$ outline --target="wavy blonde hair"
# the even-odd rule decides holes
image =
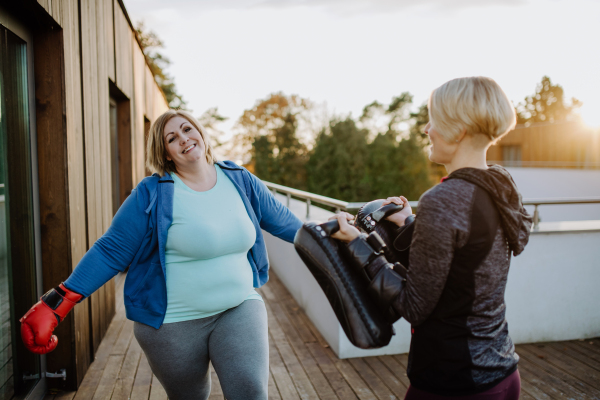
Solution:
[[[167,154],[164,142],[164,132],[165,126],[169,120],[177,116],[183,117],[198,130],[205,145],[205,151],[207,162],[213,165],[216,161],[212,148],[210,144],[206,130],[193,115],[185,111],[170,109],[157,118],[153,123],[150,129],[146,149],[147,158],[146,163],[147,168],[152,172],[156,172],[162,176],[167,172],[172,173],[177,171],[176,167],[173,161],[167,161]]]
[[[468,135],[482,134],[488,137],[491,143],[494,143],[516,126],[516,115],[514,107],[503,90],[493,79],[485,77],[465,77],[451,80],[443,84],[432,92],[428,100],[429,117],[438,132],[449,142],[455,140],[464,129]]]

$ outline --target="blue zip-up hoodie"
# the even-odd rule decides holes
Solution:
[[[120,207],[106,233],[96,241],[64,284],[69,289],[87,297],[117,274],[129,267],[124,289],[124,300],[127,318],[157,328],[163,324],[167,306],[165,251],[168,230],[173,221],[173,206],[174,184],[172,177],[167,173],[160,178],[157,174],[143,179]],[[258,288],[267,282],[269,265],[266,248],[261,229],[292,243],[296,232],[303,224],[294,214],[277,200],[260,180],[245,169],[229,161],[217,163],[237,189],[256,230],[256,241],[248,253],[248,259],[253,271],[254,286]]]

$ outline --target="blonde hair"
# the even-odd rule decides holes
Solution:
[[[183,117],[199,131],[205,146],[206,159],[209,164],[213,164],[217,162],[210,144],[206,130],[193,115],[185,111],[170,109],[157,118],[153,123],[149,131],[146,149],[147,158],[146,163],[147,168],[151,171],[156,172],[162,176],[167,172],[172,173],[177,171],[176,167],[173,161],[168,161],[166,149],[164,143],[164,130],[165,126],[169,120],[177,116]]]
[[[485,77],[465,77],[451,80],[443,84],[432,92],[428,101],[429,117],[436,129],[444,139],[450,142],[455,140],[464,129],[468,135],[482,134],[489,138],[490,143],[494,143],[516,126],[516,114],[512,104],[502,89],[493,79]]]

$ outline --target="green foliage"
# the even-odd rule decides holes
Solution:
[[[164,48],[164,45],[156,33],[145,28],[143,21],[140,21],[137,25],[136,29],[140,43],[148,64],[157,83],[164,93],[170,108],[179,109],[186,109],[186,103],[181,94],[178,93],[173,78],[165,70],[170,66],[171,62],[168,58],[161,54],[158,50]]]
[[[272,94],[267,99],[259,101],[252,109],[246,110],[237,123],[241,131],[239,141],[251,143],[252,162],[249,166],[260,179],[347,201],[357,202],[398,195],[403,195],[415,200],[431,186],[430,163],[424,150],[429,141],[422,131],[428,120],[427,107],[422,105],[416,113],[411,113],[412,95],[406,92],[396,97],[387,105],[375,101],[365,107],[358,122],[350,117],[332,119],[327,127],[318,134],[310,151],[298,138],[298,122],[302,113],[310,107],[310,103],[296,96],[287,96],[281,93]]]
[[[570,105],[565,102],[563,87],[557,84],[553,84],[548,76],[544,76],[541,81],[537,86],[535,95],[526,97],[524,102],[520,103],[516,108],[517,114],[517,122],[521,124],[539,122],[553,122],[567,119],[573,116],[573,112],[583,104],[575,98],[570,99]]]
[[[308,191],[330,197],[347,201],[361,201],[369,198],[369,184],[367,175],[365,174],[367,165],[367,141],[368,131],[357,127],[356,122],[349,117],[343,120],[334,120],[330,122],[329,129],[321,131],[317,137],[307,165],[307,183]]]
[[[297,128],[297,117],[290,113],[283,117],[283,125],[273,130],[272,134],[268,135],[262,135],[255,137],[253,144],[254,162],[254,167],[256,175],[262,179],[283,185],[293,187],[301,190],[306,189],[306,171],[305,167],[307,159],[307,151],[306,146],[299,141],[296,134]]]
[[[223,139],[222,139],[225,133],[218,128],[219,124],[227,120],[228,118],[220,114],[217,107],[213,107],[205,111],[198,119],[198,120],[202,125],[208,132],[209,139],[211,142],[211,144],[215,149],[224,145]]]

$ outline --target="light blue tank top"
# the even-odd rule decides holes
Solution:
[[[197,192],[185,185],[181,179],[174,174],[173,222],[168,231],[166,246],[166,268],[167,308],[164,323],[171,323],[203,318],[214,315],[239,305],[246,299],[262,299],[253,287],[253,277],[247,254],[256,240],[256,231],[237,190],[233,184],[216,164],[217,182],[212,189],[202,192]]]

